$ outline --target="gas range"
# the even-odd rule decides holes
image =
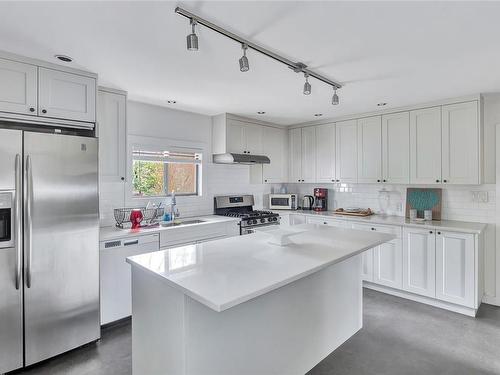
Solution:
[[[253,233],[254,228],[272,225],[279,225],[280,221],[280,215],[271,211],[259,210],[253,210],[254,200],[253,195],[243,195],[241,196],[218,196],[214,198],[214,206],[215,214],[231,217],[240,218],[239,227],[240,225],[240,234],[246,234]]]

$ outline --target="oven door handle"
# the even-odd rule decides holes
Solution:
[[[15,249],[16,253],[15,276],[15,288],[20,289],[22,269],[21,263],[22,259],[22,223],[21,218],[22,196],[22,170],[21,155],[16,153],[15,162],[15,220],[14,224],[15,228]]]

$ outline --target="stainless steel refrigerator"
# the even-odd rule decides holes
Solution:
[[[99,305],[98,202],[98,146],[95,137],[56,134],[53,130],[46,133],[2,128],[0,132],[0,373],[27,366],[96,340],[100,338]]]

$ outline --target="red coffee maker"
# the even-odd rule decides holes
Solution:
[[[328,208],[327,203],[328,189],[322,188],[315,188],[313,193],[315,201],[313,207],[314,211],[326,211]]]

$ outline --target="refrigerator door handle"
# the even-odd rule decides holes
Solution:
[[[16,230],[15,234],[16,248],[16,260],[15,285],[16,289],[20,289],[21,279],[21,275],[22,271],[21,267],[22,255],[22,224],[21,219],[22,197],[22,170],[21,155],[16,153],[15,162],[15,226]]]
[[[25,234],[24,243],[27,256],[26,263],[27,270],[26,277],[26,284],[29,289],[32,283],[31,267],[32,249],[32,220],[31,216],[32,204],[32,190],[33,192],[32,183],[31,158],[28,154],[26,159],[25,180],[25,195],[26,199],[24,221],[25,219]]]

